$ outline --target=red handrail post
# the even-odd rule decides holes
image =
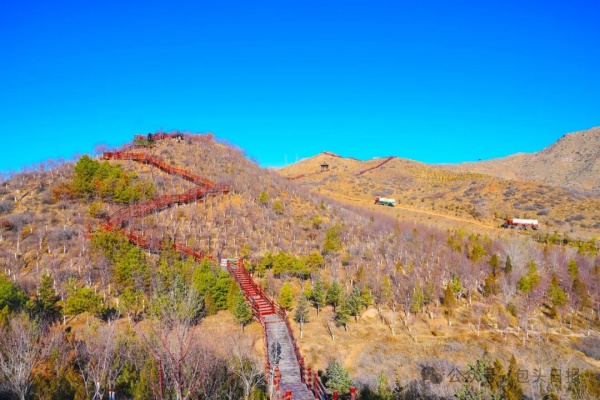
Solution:
[[[333,400],[338,400],[338,393],[339,392],[335,391],[333,393]]]
[[[355,387],[351,387],[350,390],[350,399],[352,400],[356,400],[357,396],[356,398],[356,389]]]

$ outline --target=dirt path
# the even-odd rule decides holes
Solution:
[[[322,193],[336,200],[352,204],[361,203],[360,206],[373,211],[378,211],[386,214],[397,213],[398,210],[402,210],[421,215],[427,218],[432,217],[463,223],[468,225],[472,225],[480,229],[501,233],[498,228],[488,223],[466,218],[441,213],[431,210],[426,210],[408,206],[403,204],[398,204],[394,207],[385,207],[380,205],[368,204],[369,200],[337,195],[338,196],[332,196],[328,194]],[[435,220],[430,222],[435,224]]]

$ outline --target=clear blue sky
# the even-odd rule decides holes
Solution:
[[[283,165],[286,154],[288,162],[326,150],[364,159],[376,156],[396,155],[426,162],[454,162],[498,157],[521,151],[534,152],[550,144],[565,133],[600,125],[600,3],[596,0],[567,2],[537,1],[322,1],[292,0],[240,2],[220,1],[159,2],[101,1],[48,1],[0,0],[0,131],[2,147],[0,171],[53,158],[92,151],[97,143],[119,144],[129,140],[134,133],[176,129],[209,132],[240,146],[266,166]]]

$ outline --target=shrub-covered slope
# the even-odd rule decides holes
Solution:
[[[213,350],[199,345],[203,333],[215,320],[206,315],[222,315],[227,308],[240,318],[238,289],[216,263],[187,260],[172,249],[171,243],[180,243],[217,257],[244,257],[255,278],[302,323],[304,338],[299,342],[310,363],[324,369],[332,355],[342,362],[366,394],[367,386],[376,391],[379,375],[392,387],[398,372],[406,393],[450,395],[461,387],[444,375],[455,367],[463,371],[480,357],[492,363],[497,358],[507,366],[512,353],[525,369],[561,367],[556,360],[568,355],[568,367],[600,371],[592,339],[598,337],[600,265],[595,241],[575,246],[542,245],[527,238],[496,239],[461,231],[444,231],[334,202],[249,161],[239,149],[216,141],[211,135],[189,135],[182,141],[158,141],[154,147],[139,150],[216,182],[230,185],[230,193],[199,202],[172,207],[128,222],[126,229],[163,241],[163,251],[158,254],[143,253],[118,233],[94,229],[103,217],[126,205],[112,196],[93,190],[52,196],[54,188],[73,189],[82,161],[18,174],[2,184],[0,262],[4,275],[1,307],[8,306],[6,313],[24,311],[36,321],[64,322],[79,332],[70,341],[92,337],[110,326],[119,326],[118,334],[142,355],[121,360],[123,367],[114,373],[130,385],[126,397],[151,389],[152,373],[152,360],[167,361],[165,350],[155,338],[184,337],[183,345],[199,350],[183,361],[190,366],[202,359],[214,361],[209,379],[186,374],[185,383],[196,393],[208,393],[207,380],[234,372],[219,351],[219,342]],[[127,201],[143,203],[148,196],[183,192],[192,184],[146,165],[128,161],[110,161],[110,166],[135,175],[129,181],[133,188],[154,186],[153,192]],[[72,361],[72,390],[95,390],[85,385],[85,370]],[[446,379],[445,391],[424,382],[423,368]],[[533,362],[541,343],[546,343],[548,358],[541,366]],[[67,348],[83,360],[92,353],[76,345]],[[47,357],[41,361],[51,367],[52,361]],[[539,395],[539,389],[527,388],[532,394]],[[18,321],[17,313],[6,318]],[[43,390],[39,381],[33,390]]]

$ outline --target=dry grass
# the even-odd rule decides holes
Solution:
[[[306,159],[277,171],[284,177],[305,176],[295,181],[322,194],[343,202],[353,203],[367,209],[377,209],[388,214],[446,228],[465,228],[469,230],[489,234],[508,235],[497,228],[507,218],[528,218],[541,220],[542,233],[557,233],[587,239],[600,236],[600,198],[585,196],[571,191],[534,182],[511,181],[473,172],[454,172],[412,161],[396,158],[380,167],[358,176],[359,172],[381,163],[381,159],[360,162],[354,159],[334,157],[322,153],[312,158]],[[397,199],[397,206],[392,209],[373,205],[374,197],[391,197]],[[323,161],[330,165],[331,172],[318,172]]]
[[[508,334],[504,335],[501,330],[494,327],[498,325],[493,317],[484,318],[479,335],[470,315],[471,310],[463,306],[457,313],[464,315],[454,320],[452,326],[448,326],[447,320],[440,315],[431,319],[425,314],[414,315],[408,326],[404,326],[398,312],[393,334],[389,324],[384,323],[376,309],[370,308],[362,314],[358,322],[350,322],[348,332],[340,327],[333,327],[334,341],[328,332],[327,323],[332,327],[333,310],[328,306],[318,317],[315,310],[311,310],[310,323],[304,325],[303,339],[299,341],[301,350],[310,366],[323,370],[330,358],[338,359],[350,370],[357,381],[364,382],[381,374],[392,378],[398,373],[405,383],[411,380],[420,378],[421,368],[425,364],[436,365],[442,369],[446,384],[450,383],[447,375],[453,367],[465,372],[466,365],[480,358],[501,359],[506,366],[511,355],[515,354],[521,367],[530,371],[540,367],[549,372],[551,366],[587,368],[600,371],[600,360],[586,356],[583,352],[575,349],[577,343],[585,338],[585,332],[581,330],[571,331],[567,329],[560,333],[558,325],[540,318],[535,320],[534,331],[529,333],[529,338],[523,342],[524,333],[514,325],[508,328]],[[600,340],[599,332],[593,331],[591,337]],[[299,337],[299,326],[293,323],[296,336]],[[386,311],[385,316],[389,323],[392,312]],[[546,328],[542,326],[551,324]]]
[[[539,152],[531,154],[518,154],[511,156],[487,161],[454,165],[446,165],[442,167],[454,171],[469,171],[482,173],[506,179],[529,180],[557,187],[563,187],[580,191],[588,191],[596,195],[600,195],[600,147],[600,128],[594,128],[586,131],[577,132],[565,135],[552,145]]]

